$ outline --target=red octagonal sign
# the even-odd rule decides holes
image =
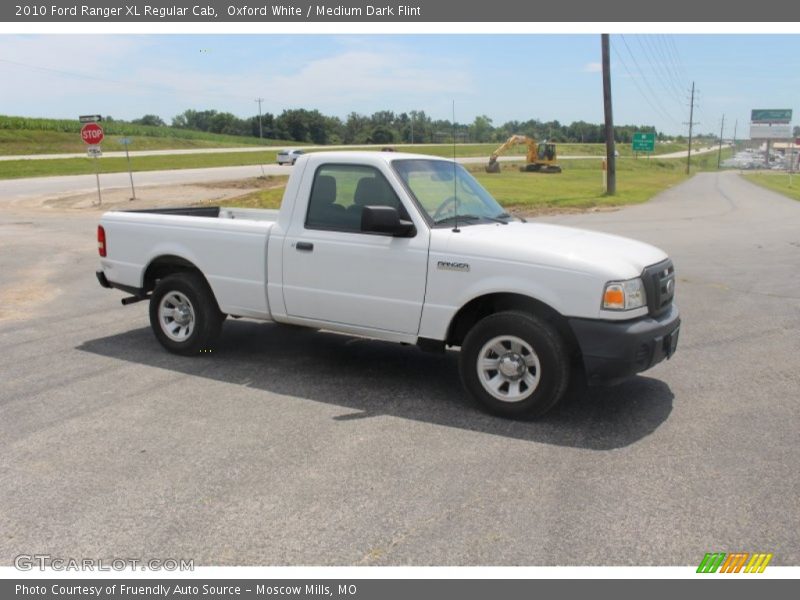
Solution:
[[[94,145],[99,144],[103,141],[104,137],[103,129],[96,123],[86,123],[81,130],[81,137],[86,144]]]

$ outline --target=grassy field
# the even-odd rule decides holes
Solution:
[[[470,165],[470,171],[493,196],[506,208],[522,211],[549,209],[584,209],[596,207],[610,207],[644,202],[660,192],[685,180],[685,161],[681,159],[639,159],[623,158],[617,162],[617,195],[608,197],[604,192],[602,174],[597,160],[578,160],[565,162],[563,173],[549,175],[519,172],[517,164],[503,163],[503,170],[498,174],[486,174],[482,165]],[[286,178],[272,178],[269,188],[226,201],[223,205],[256,208],[279,208]],[[716,169],[717,153],[696,156],[692,164],[692,173]],[[723,154],[723,159],[732,153],[727,149]]]
[[[605,154],[605,144],[562,143],[557,145],[558,155],[567,156],[595,156],[600,157]],[[453,157],[454,149],[452,145],[444,144],[433,146],[428,145],[388,144],[386,145],[399,151],[414,152],[447,158]],[[479,144],[455,144],[455,156],[459,158],[470,157],[489,157],[500,145],[496,143],[483,143]],[[657,144],[656,154],[664,154],[686,150],[686,144]],[[618,149],[621,157],[633,156],[630,144],[619,144]],[[505,154],[510,155],[520,155],[525,154],[527,148],[523,145],[518,145],[508,150]],[[354,146],[346,148],[350,150],[375,150],[376,146]],[[324,149],[310,149],[309,152],[319,151]]]
[[[73,153],[85,153],[86,147],[78,133],[32,130],[13,130],[0,128],[0,156]],[[265,143],[259,144],[258,138],[240,138],[236,136],[211,136],[205,139],[199,137],[195,138],[132,136],[127,136],[133,141],[129,147],[130,151],[145,150],[242,147],[249,146],[284,146],[285,142],[270,140],[269,144]],[[124,151],[124,146],[118,142],[125,136],[121,135],[107,135],[102,145],[104,151]]]
[[[276,158],[276,150],[265,148],[263,152],[243,152],[184,155],[151,156],[135,157],[131,159],[132,171],[145,171],[267,164],[274,163]],[[95,172],[95,159],[81,158],[37,160],[22,160],[0,161],[0,179],[65,175],[91,174]],[[125,157],[105,157],[97,160],[101,174],[128,171],[128,166]]]
[[[791,185],[788,173],[763,172],[765,173],[752,173],[743,175],[746,179],[756,184],[796,200],[800,200],[800,175],[796,174],[792,176]]]
[[[235,166],[274,163],[278,149],[288,145],[283,143],[271,147],[266,146],[263,153],[218,153],[187,155],[136,157],[131,158],[133,171],[140,171]],[[65,175],[93,174],[96,166],[92,159],[83,158],[0,161],[0,179]],[[154,149],[182,147],[212,148],[221,147],[222,141],[200,140],[180,140],[152,137],[134,139],[133,149]],[[603,146],[598,144],[562,144],[559,150],[563,155],[580,156],[602,156]],[[494,144],[464,144],[456,146],[456,156],[461,157],[488,157],[494,148]],[[121,157],[104,157],[98,160],[101,174],[127,171],[127,161]],[[452,155],[452,148],[445,146],[395,146],[399,150],[409,150],[424,154],[447,157]],[[106,151],[124,149],[113,135],[103,146]],[[75,137],[74,133],[26,131],[35,138],[40,134]],[[630,159],[630,146],[621,147],[621,160]],[[224,139],[228,147],[242,145],[230,142],[231,136],[218,136]],[[664,145],[664,150],[671,152],[682,147],[674,145]],[[0,129],[0,146],[4,135],[8,135],[11,130]],[[564,167],[568,169],[574,168],[571,161],[564,161]],[[347,150],[376,149],[364,147],[349,147]],[[142,139],[141,144],[150,144],[147,148],[138,146],[137,139]],[[85,151],[81,141],[79,146],[73,151]],[[646,162],[648,158],[640,157],[633,162]]]
[[[177,128],[148,126],[113,121],[101,123],[107,138],[103,145],[105,150],[124,150],[118,141],[123,137],[134,138],[130,150],[202,148],[256,146],[284,146],[286,141],[274,140],[261,140],[257,138],[216,134]],[[0,115],[0,155],[8,156],[13,155],[71,153],[85,152],[85,146],[79,136],[82,124],[77,120],[41,119]]]

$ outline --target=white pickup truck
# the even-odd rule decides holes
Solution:
[[[463,385],[487,410],[508,417],[535,417],[552,408],[563,397],[574,367],[582,367],[589,382],[620,379],[651,367],[676,351],[680,321],[674,298],[675,275],[672,263],[663,251],[644,243],[612,235],[525,221],[509,215],[464,168],[447,159],[391,152],[320,152],[301,156],[292,171],[279,211],[212,207],[105,212],[98,228],[101,285],[130,293],[123,304],[149,299],[150,321],[157,340],[169,351],[191,356],[212,347],[227,315],[324,329],[419,346],[424,350],[444,351],[446,347],[460,347],[460,369]]]

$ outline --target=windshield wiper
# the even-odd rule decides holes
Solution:
[[[446,217],[444,217],[434,221],[434,224],[438,225],[449,221],[457,219],[459,220],[463,219],[468,220],[480,220],[488,217],[469,214],[459,214],[457,215],[453,215]]]

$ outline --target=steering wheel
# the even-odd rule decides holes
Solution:
[[[435,210],[432,217],[434,221],[440,220],[445,212],[447,212],[449,204],[453,204],[452,210],[454,215],[459,207],[461,206],[461,200],[454,196],[450,196],[443,201]]]

